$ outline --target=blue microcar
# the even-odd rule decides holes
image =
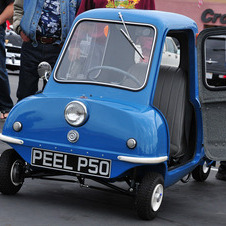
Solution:
[[[212,161],[226,159],[225,143],[226,125],[221,119],[225,114],[225,88],[211,81],[211,73],[207,73],[205,56],[206,40],[226,33],[224,29],[211,29],[201,33],[196,41],[197,26],[193,20],[182,15],[158,11],[117,9],[96,9],[85,12],[76,18],[51,75],[47,63],[40,65],[39,71],[45,79],[50,75],[48,82],[43,90],[17,103],[10,113],[5,123],[0,139],[9,144],[12,148],[3,152],[0,158],[0,193],[9,195],[18,193],[25,178],[53,179],[60,176],[69,175],[75,178],[83,186],[86,179],[90,179],[116,190],[135,197],[135,206],[138,216],[143,219],[153,219],[158,212],[163,199],[164,189],[181,180],[186,182],[190,173],[196,181],[205,181],[209,174]],[[114,182],[124,182],[122,187]]]

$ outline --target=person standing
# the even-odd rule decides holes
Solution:
[[[126,0],[128,1],[122,0],[82,0],[81,3],[80,7],[77,14],[78,15],[83,12],[91,9],[100,8],[124,8],[133,9],[133,8],[137,9],[154,10],[155,8],[155,1],[153,0]]]
[[[7,118],[9,112],[13,106],[13,102],[10,96],[10,89],[7,71],[6,68],[6,61],[5,42],[5,38],[6,20],[11,18],[13,15],[13,4],[14,0],[1,0],[0,3],[0,109],[1,113],[0,118],[3,119]]]
[[[17,93],[18,102],[19,101],[28,96],[35,94],[38,90],[38,84],[39,78],[37,70],[39,63],[43,61],[48,62],[51,66],[53,68],[73,21],[80,4],[81,0],[63,0],[65,1],[57,0],[15,0],[14,7],[13,28],[21,37],[23,41],[21,52],[21,63]]]
[[[218,169],[218,173],[217,171],[216,177],[218,180],[222,180],[226,181],[226,161],[222,161],[221,160],[220,165]]]

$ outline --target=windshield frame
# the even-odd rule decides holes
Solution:
[[[88,81],[68,80],[62,80],[57,78],[56,75],[61,64],[66,51],[75,31],[80,23],[86,21],[90,22],[90,21],[106,23],[114,23],[122,25],[122,21],[114,20],[95,19],[91,18],[83,18],[79,20],[78,20],[73,27],[70,32],[63,49],[59,57],[53,73],[53,77],[56,82],[65,84],[86,84],[103,86],[117,88],[133,91],[139,91],[143,89],[147,84],[147,83],[149,76],[150,68],[153,57],[153,53],[155,48],[156,43],[157,31],[156,27],[154,25],[145,23],[129,22],[125,22],[126,25],[132,25],[137,26],[148,27],[153,30],[154,33],[152,46],[150,51],[150,55],[145,76],[145,79],[142,85],[138,88],[134,88],[117,84],[104,83],[100,82],[92,81]]]

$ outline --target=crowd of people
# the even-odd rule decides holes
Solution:
[[[21,37],[23,41],[21,52],[21,62],[18,87],[17,92],[17,97],[19,101],[28,96],[35,94],[38,90],[38,84],[39,78],[37,68],[40,62],[45,61],[49,63],[53,68],[75,17],[85,11],[96,8],[131,8],[151,10],[155,9],[155,4],[154,0],[132,0],[128,1],[110,0],[67,0],[65,1],[57,0],[2,0],[0,2],[0,114],[1,121],[2,120],[6,119],[10,111],[13,106],[13,102],[10,96],[10,89],[7,71],[6,68],[5,37],[6,21],[13,17],[13,28]],[[216,178],[222,180],[226,180],[226,162],[221,162]]]

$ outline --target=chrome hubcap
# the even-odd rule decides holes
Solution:
[[[14,184],[12,185],[19,186],[21,184],[23,183],[21,182],[20,181],[20,177],[19,179],[20,175],[19,168],[20,162],[21,161],[17,160],[13,163],[10,174],[11,182]]]
[[[157,211],[160,207],[162,202],[163,196],[163,186],[162,184],[158,184],[155,188],[153,192],[151,202],[151,206],[153,210],[153,211]]]

